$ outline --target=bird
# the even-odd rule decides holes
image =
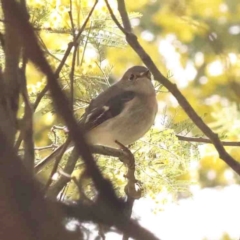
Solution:
[[[119,149],[120,145],[116,142],[122,143],[120,144],[127,146],[133,143],[142,137],[150,129],[154,122],[158,109],[156,94],[152,81],[150,72],[145,66],[133,66],[124,73],[121,79],[109,87],[90,102],[79,122],[84,128],[86,142],[90,145],[100,145],[112,148]],[[57,156],[62,148],[58,147],[51,155],[55,157]],[[36,165],[36,168],[41,168],[45,164],[44,159]],[[72,147],[73,144],[69,140],[68,147]]]

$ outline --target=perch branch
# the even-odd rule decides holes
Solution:
[[[90,146],[90,148],[91,152],[95,154],[99,154],[107,156],[111,156],[125,159],[126,158],[128,157],[124,151],[107,147],[101,146]],[[61,175],[59,179],[51,186],[50,187],[48,192],[47,195],[52,198],[56,197],[63,188],[67,183],[70,180],[64,176]],[[78,159],[78,154],[75,147],[74,148],[63,170],[64,173],[71,175]],[[36,172],[39,172],[48,162],[48,160],[42,164],[36,166],[35,168]],[[52,159],[52,155],[49,155],[51,160]],[[55,152],[51,153],[54,154],[54,153]]]
[[[121,148],[125,154],[126,156],[120,158],[125,164],[126,165],[128,170],[127,171],[126,177],[127,179],[127,184],[125,187],[125,192],[127,196],[127,199],[125,211],[125,216],[129,219],[131,219],[132,210],[134,203],[135,199],[139,199],[141,197],[142,193],[142,189],[136,190],[136,183],[138,183],[138,182],[135,177],[135,160],[134,156],[130,150],[122,144],[120,142],[116,141],[116,142]],[[129,239],[129,235],[127,234],[123,234],[123,240],[127,240]]]

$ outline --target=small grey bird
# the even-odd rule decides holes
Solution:
[[[91,145],[101,145],[116,148],[120,147],[116,142],[116,140],[124,145],[128,145],[133,143],[144,135],[151,127],[153,125],[158,108],[155,91],[151,79],[151,74],[147,68],[143,66],[135,66],[128,69],[124,74],[121,79],[100,94],[94,99],[91,102],[80,121],[83,125],[85,130],[85,135],[87,142]],[[58,156],[61,151],[61,146],[50,155]],[[43,159],[36,167],[38,168],[45,164]],[[70,142],[69,147],[73,146]]]

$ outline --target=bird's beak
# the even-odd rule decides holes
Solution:
[[[140,74],[141,77],[145,77],[149,79],[150,81],[151,79],[151,74],[149,70],[147,68],[147,70],[141,73]]]

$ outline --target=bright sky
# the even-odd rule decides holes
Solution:
[[[223,188],[207,189],[197,190],[192,198],[181,200],[177,203],[166,205],[165,210],[154,215],[152,211],[155,205],[151,199],[143,199],[136,201],[134,208],[134,215],[140,219],[140,224],[148,229],[162,240],[204,240],[220,240],[224,233],[226,233],[230,236],[232,240],[239,240],[240,236],[239,220],[240,210],[239,204],[240,202],[240,187],[236,185]],[[119,240],[123,238],[116,234],[109,234],[106,240]]]

